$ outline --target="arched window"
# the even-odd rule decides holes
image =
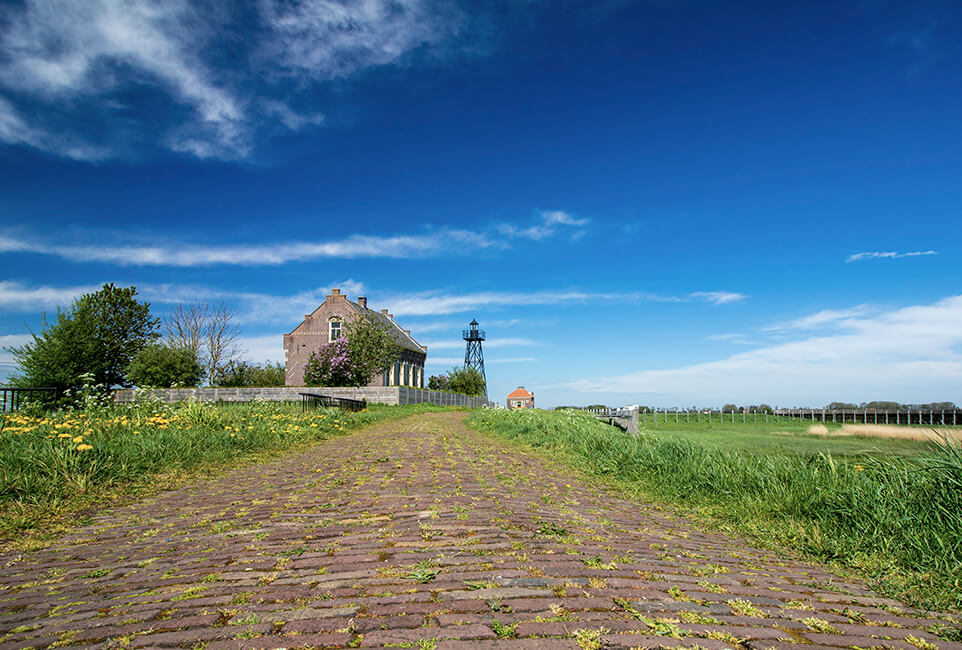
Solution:
[[[332,317],[329,322],[329,342],[332,342],[342,337],[342,322],[340,317]]]

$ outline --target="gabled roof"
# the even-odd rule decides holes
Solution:
[[[384,314],[361,306],[349,300],[347,301],[356,312],[361,315],[370,317],[377,323],[388,330],[392,335],[397,343],[403,348],[421,353],[425,353],[425,348],[418,343],[415,339],[398,325],[396,321]]]
[[[324,303],[318,306],[309,316],[316,314],[328,300],[335,296],[343,299],[351,310],[360,316],[368,316],[376,323],[387,330],[392,336],[397,344],[405,349],[426,355],[426,347],[420,344],[396,322],[388,315],[386,310],[380,313],[350,300],[336,289],[332,289],[332,296],[327,296]],[[300,329],[305,326],[307,319],[291,332],[296,333]]]
[[[517,398],[533,398],[533,394],[524,389],[523,385],[522,387],[519,387],[507,396],[508,399]]]

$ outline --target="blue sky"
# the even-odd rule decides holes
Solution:
[[[428,373],[448,369],[464,358],[461,329],[474,317],[488,333],[485,351],[491,396],[499,401],[519,384],[535,392],[538,406],[599,403],[677,406],[766,403],[788,406],[878,399],[962,402],[962,297],[960,261],[962,8],[950,0],[821,2],[435,2],[427,0],[263,0],[259,3],[31,0],[0,4],[0,345],[16,345],[42,326],[42,315],[107,281],[135,286],[160,316],[182,300],[224,301],[235,309],[250,360],[283,360],[282,339],[334,286],[392,312],[428,350]],[[1,355],[0,374],[11,372],[10,356]]]

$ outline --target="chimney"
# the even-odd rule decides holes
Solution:
[[[387,309],[382,309],[381,312],[382,315],[388,315],[388,313]]]
[[[387,313],[387,317],[393,321],[393,314]]]
[[[336,296],[339,295],[340,295],[340,289],[336,288],[332,289],[332,295]]]
[[[405,330],[407,329],[403,330],[406,335],[410,336],[410,330]]]
[[[367,298],[362,296],[359,296],[357,300],[358,305],[363,308],[367,309]]]

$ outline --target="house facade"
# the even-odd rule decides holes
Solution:
[[[364,316],[368,316],[389,331],[402,350],[400,357],[391,368],[373,379],[369,386],[405,386],[424,388],[424,369],[427,347],[420,344],[412,337],[409,330],[403,330],[386,308],[378,312],[368,308],[366,297],[358,297],[357,302],[352,302],[338,289],[332,289],[332,293],[289,334],[284,334],[283,341],[285,356],[285,386],[304,386],[304,371],[311,354],[322,346],[345,335],[346,325]]]
[[[509,394],[506,399],[506,405],[509,410],[514,409],[526,408],[530,409],[534,409],[534,394],[524,389],[524,387],[520,386]]]

